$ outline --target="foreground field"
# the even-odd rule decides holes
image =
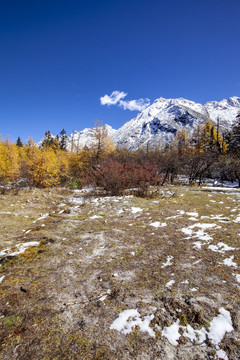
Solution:
[[[3,360],[16,359],[20,360],[39,359],[110,359],[240,359],[240,252],[240,192],[216,192],[197,188],[174,187],[160,189],[158,196],[152,199],[144,199],[131,196],[91,198],[83,194],[64,190],[22,190],[16,195],[12,193],[0,195],[1,228],[0,241],[0,287],[1,292],[0,315],[0,332],[1,338],[0,353]]]

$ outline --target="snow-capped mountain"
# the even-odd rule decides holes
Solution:
[[[154,103],[140,113],[133,119],[124,124],[121,128],[114,133],[113,140],[117,146],[124,147],[135,150],[141,147],[146,147],[148,143],[152,148],[159,147],[163,147],[167,144],[172,143],[178,131],[185,129],[191,136],[199,124],[203,124],[206,120],[210,119],[216,125],[218,117],[220,126],[222,133],[230,130],[240,109],[240,98],[236,97],[232,97],[227,100],[223,100],[219,102],[209,102],[204,105],[187,100],[183,98],[173,99],[168,99],[160,98],[154,101]]]
[[[208,102],[204,105],[183,98],[171,99],[165,99],[160,97],[144,110],[139,113],[136,117],[127,122],[117,130],[114,129],[110,126],[106,125],[108,135],[118,147],[123,147],[134,150],[147,147],[148,145],[152,148],[160,147],[160,148],[172,143],[178,131],[185,129],[191,136],[199,124],[204,124],[205,121],[209,119],[216,125],[219,117],[219,125],[222,132],[229,131],[236,120],[236,116],[240,111],[240,97],[231,97],[228,99],[224,99],[219,102],[215,101]],[[94,129],[87,128],[81,131],[74,131],[68,138],[67,148],[74,151],[85,146],[90,147],[95,143]]]
[[[186,100],[182,98],[178,99],[169,99],[159,98],[151,105],[140,113],[133,119],[124,124],[114,135],[113,139],[117,146],[135,150],[141,147],[146,147],[148,143],[153,148],[158,146],[162,147],[173,142],[177,132],[184,129],[191,135],[198,125],[205,122],[210,117],[203,105],[190,101]]]
[[[96,141],[95,138],[95,133],[94,128],[85,128],[84,130],[80,131],[75,131],[68,137],[68,141],[67,148],[69,150],[74,151],[81,148],[84,148],[85,146],[90,147],[94,145]],[[113,138],[115,134],[118,131],[109,126],[110,125],[105,125],[107,131],[108,137]]]
[[[228,129],[232,126],[235,121],[236,117],[240,110],[240,98],[238,97],[231,97],[228,99],[224,99],[219,102],[215,101],[207,102],[204,106],[208,112],[210,116],[211,121],[215,123],[217,122],[217,118],[219,117],[220,121],[220,125],[224,130],[224,128]]]

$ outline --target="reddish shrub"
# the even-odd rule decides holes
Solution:
[[[149,185],[155,185],[159,182],[159,177],[156,165],[152,164],[143,164],[141,165],[135,162],[128,164],[124,165],[113,159],[109,159],[104,161],[97,167],[90,170],[87,175],[87,183],[90,184],[90,183],[103,188],[108,194],[113,195],[120,195],[124,189],[131,188],[135,188],[138,194],[143,196],[146,195],[147,189]]]

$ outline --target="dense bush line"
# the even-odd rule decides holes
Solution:
[[[0,179],[1,185],[11,182],[16,182],[23,178],[29,186],[47,187],[60,186],[67,186],[71,188],[80,188],[85,185],[90,185],[102,188],[105,193],[113,195],[121,194],[124,190],[133,188],[138,189],[139,194],[146,194],[149,185],[163,185],[167,183],[173,183],[181,176],[188,180],[189,184],[201,184],[206,177],[217,179],[221,181],[227,180],[232,182],[237,180],[240,187],[240,117],[238,116],[236,124],[231,133],[223,137],[210,121],[196,131],[190,140],[185,131],[179,132],[172,147],[162,149],[146,149],[133,152],[125,149],[116,149],[108,137],[104,127],[95,127],[95,145],[88,148],[72,147],[70,151],[66,151],[66,134],[62,130],[62,137],[53,139],[49,131],[41,147],[29,139],[24,145],[19,138],[15,144],[7,140],[0,140]]]

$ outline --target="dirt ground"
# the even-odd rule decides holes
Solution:
[[[140,360],[171,359],[240,359],[240,193],[236,192],[214,191],[197,187],[162,187],[155,198],[145,199],[130,195],[121,197],[91,197],[84,193],[62,189],[44,190],[37,189],[13,191],[0,195],[0,293],[0,358],[4,360],[73,359],[136,359]],[[26,251],[18,253],[24,246]]]

